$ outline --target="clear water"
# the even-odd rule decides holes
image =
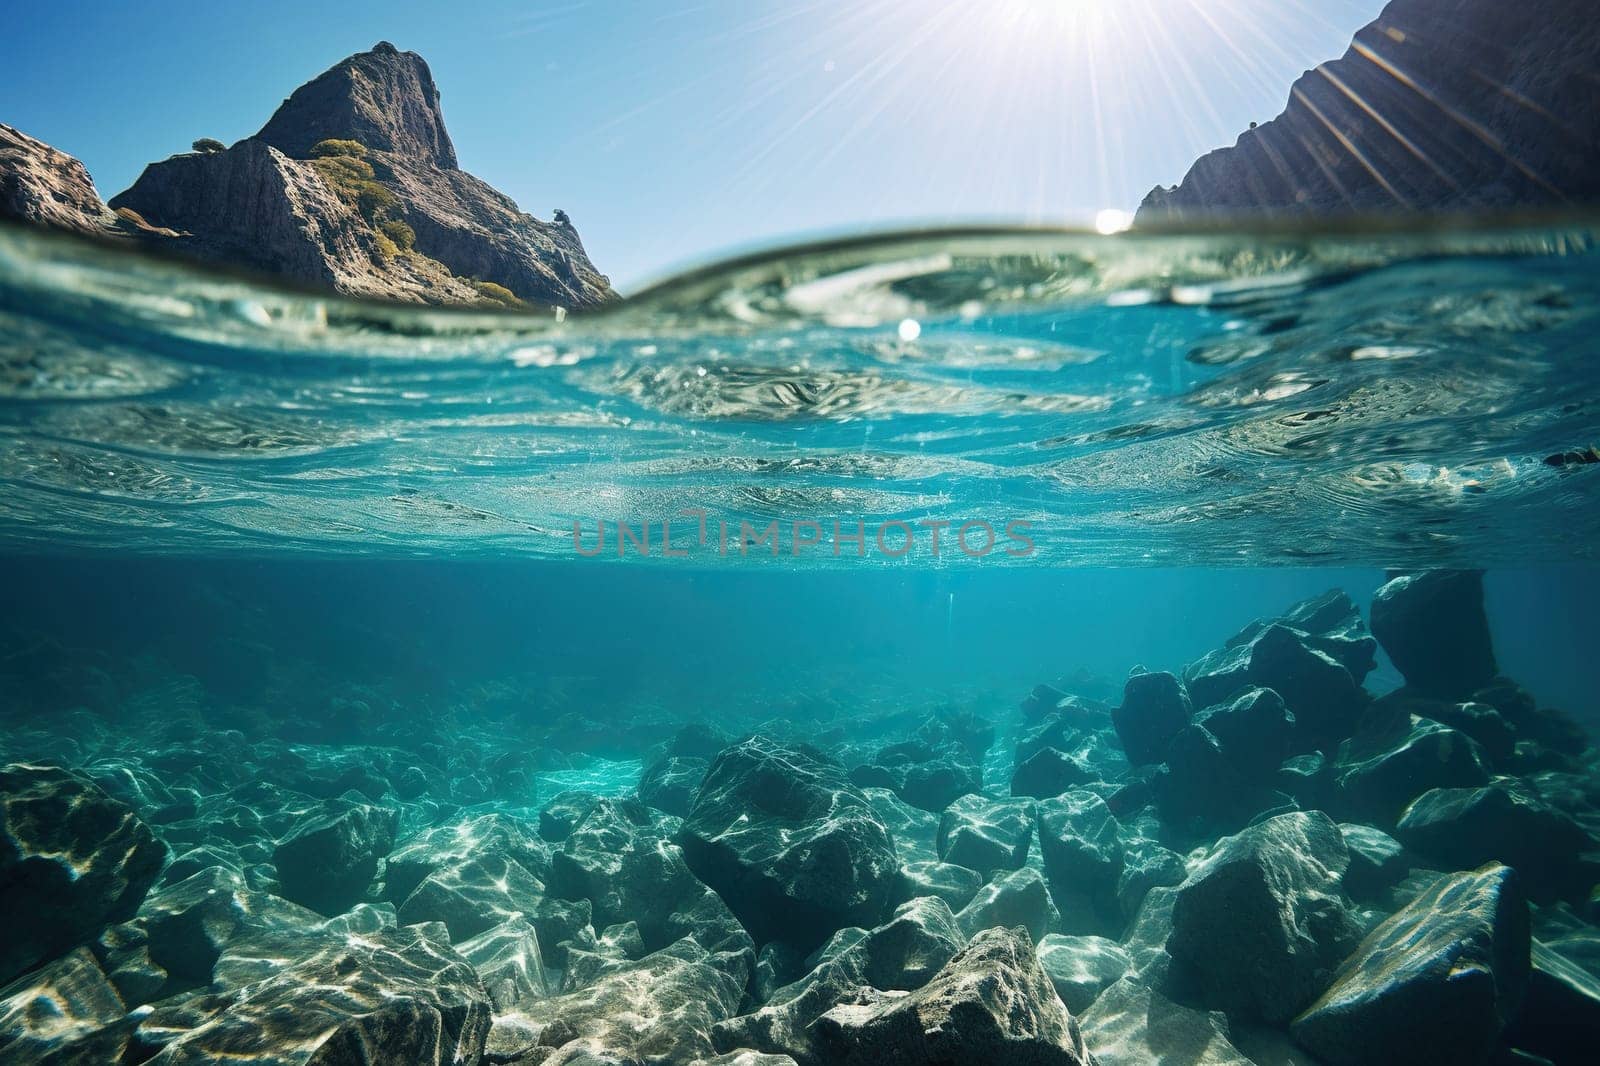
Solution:
[[[1037,725],[1018,706],[1038,683],[1114,708],[1132,668],[1181,671],[1252,622],[1339,587],[1364,614],[1392,571],[1481,568],[1498,670],[1593,733],[1600,721],[1590,659],[1600,611],[1600,490],[1595,227],[1582,221],[1514,228],[1097,236],[1040,230],[892,234],[778,252],[703,268],[594,315],[490,314],[355,303],[7,227],[0,239],[0,759],[61,764],[92,778],[150,822],[175,856],[203,844],[261,893],[282,892],[273,851],[292,823],[226,840],[210,821],[242,795],[268,818],[312,776],[373,769],[364,801],[398,812],[399,840],[491,810],[537,827],[541,809],[566,789],[627,797],[685,725],[814,746],[852,771],[936,717],[971,711],[996,728],[979,762],[983,794],[1010,795],[1016,742]],[[1600,831],[1591,750],[1562,763],[1569,816]],[[936,858],[935,812],[892,828],[902,861]],[[1089,1032],[1104,1062],[1137,1061],[1116,1025]],[[1364,688],[1379,697],[1406,680],[1382,652]],[[1161,839],[1195,864],[1222,831]],[[130,1062],[184,1032],[156,1002],[158,1025]],[[659,1061],[690,1061],[707,1050],[689,1039]],[[378,877],[362,898],[403,908]],[[398,784],[411,766],[429,778],[420,795]],[[182,789],[194,790],[199,813],[172,812]],[[1124,826],[1129,836],[1166,831],[1148,819]],[[1538,925],[1581,915],[1577,898]],[[1373,922],[1403,904],[1364,904]]]

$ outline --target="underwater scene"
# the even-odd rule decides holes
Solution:
[[[305,1064],[1310,1064],[1590,1062],[1600,1023],[1600,703],[1592,657],[1600,610],[1596,230],[1583,221],[1518,227],[1208,230],[1113,235],[1028,229],[889,233],[752,256],[692,272],[602,309],[573,314],[426,309],[314,294],[34,230],[0,227],[0,912],[0,1060],[8,1063]]]

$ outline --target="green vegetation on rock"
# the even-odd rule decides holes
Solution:
[[[495,282],[472,279],[471,283],[486,303],[511,309],[523,309],[528,306],[526,302],[517,297],[511,290]]]

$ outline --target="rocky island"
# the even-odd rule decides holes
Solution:
[[[1600,142],[1600,23],[1591,0],[1392,0],[1376,20],[1358,32],[1345,56],[1319,66],[1294,82],[1285,112],[1242,133],[1235,145],[1212,152],[1196,162],[1178,186],[1152,190],[1137,213],[1139,223],[1262,215],[1373,215],[1412,211],[1464,213],[1526,208],[1557,209],[1600,202],[1600,168],[1595,167],[1595,148]]]
[[[420,56],[382,41],[370,51],[347,58],[291,95],[258,133],[231,146],[199,139],[195,151],[150,164],[132,187],[102,204],[81,162],[9,127],[0,126],[0,217],[133,241],[204,261],[245,268],[354,296],[424,303],[587,308],[615,299],[607,279],[593,266],[570,219],[541,222],[481,180],[459,169],[429,67]]]

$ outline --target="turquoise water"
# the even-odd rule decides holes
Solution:
[[[63,989],[78,1028],[28,1037],[98,1062],[215,1063],[246,1046],[262,1061],[343,1063],[328,1032],[388,1035],[384,1061],[695,1063],[744,1048],[820,1065],[875,1047],[867,1034],[750,1022],[872,938],[838,930],[885,928],[898,904],[948,907],[959,928],[931,969],[986,930],[1025,926],[1057,996],[1102,1064],[1149,1061],[1159,1043],[1141,995],[1172,1004],[1197,1062],[1377,1062],[1357,1039],[1331,1038],[1312,1003],[1363,957],[1352,930],[1405,921],[1441,880],[1499,859],[1520,872],[1534,938],[1582,972],[1593,963],[1590,847],[1600,830],[1592,649],[1600,609],[1595,229],[1570,221],[1515,228],[1120,235],[974,230],[880,235],[774,252],[686,273],[598,314],[496,314],[355,303],[9,227],[0,234],[0,761],[64,767],[72,784],[8,769],[7,804],[30,788],[128,814],[156,852],[125,898],[87,900],[100,856],[141,854],[111,831],[71,821],[72,848],[47,846],[13,813],[20,854],[78,854],[78,873],[40,898],[0,850],[0,896],[40,934],[2,958],[0,979]],[[1377,886],[1322,853],[1316,891],[1350,928],[1247,970],[1304,993],[1291,1007],[1230,993],[1252,978],[1218,971],[1172,899],[1204,900],[1207,855],[1288,811],[1401,841],[1405,868]],[[1148,765],[1131,764],[1144,674],[1171,671],[1185,737],[1217,737],[1233,775],[1238,755],[1217,716],[1244,683],[1280,691],[1294,725],[1264,766],[1198,786],[1176,734]],[[1475,1013],[1498,1019],[1458,1060],[1515,1047],[1568,1063],[1586,1039],[1548,1025],[1549,961],[1540,979]],[[1106,810],[1115,892],[1045,849],[1049,806]],[[1413,826],[1428,795],[1509,788],[1522,805],[1445,846]],[[802,869],[779,894],[706,841],[721,817],[724,842],[752,824]],[[935,976],[877,961],[830,994],[827,1008],[921,988]],[[1467,590],[1384,626],[1390,578],[1431,571]],[[1256,619],[1276,619],[1301,658],[1231,674],[1215,658],[1263,640]],[[995,868],[956,836],[1006,841],[1005,804],[1033,804],[1022,855]],[[893,856],[875,866],[830,834],[866,807]],[[437,993],[447,1036],[382,1012]],[[220,891],[236,909],[199,938],[173,932]],[[1210,922],[1254,944],[1249,900]],[[1600,1010],[1600,975],[1567,976],[1579,1000]],[[1059,780],[1022,768],[1041,747],[1060,756]],[[821,788],[827,814],[773,813]],[[404,966],[449,974],[425,995]],[[20,984],[0,993],[0,1017],[28,1002]],[[1333,588],[1349,594],[1334,607],[1294,609]],[[337,1003],[300,999],[311,986],[345,988]],[[304,854],[334,824],[341,848]]]

